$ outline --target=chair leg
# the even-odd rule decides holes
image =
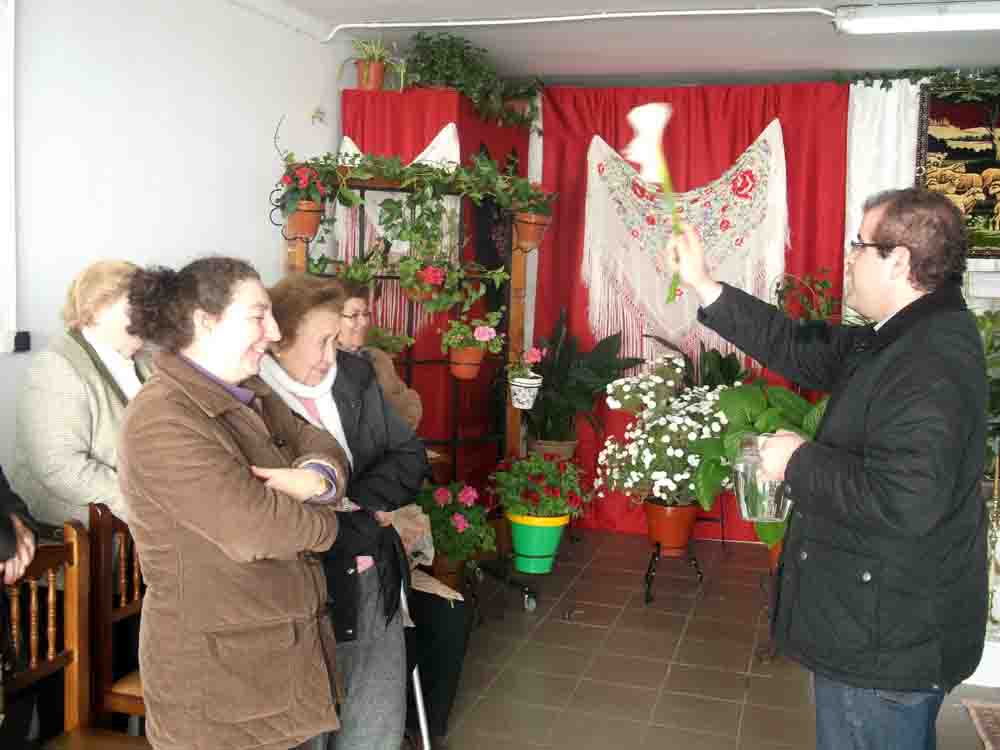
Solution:
[[[415,665],[411,675],[415,700],[417,709],[419,726],[422,744],[422,750],[431,750],[429,731],[419,670],[418,666]]]

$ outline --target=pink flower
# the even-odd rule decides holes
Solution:
[[[474,331],[473,335],[476,341],[483,342],[487,342],[492,340],[497,336],[496,331],[493,327],[487,326],[477,326]]]
[[[466,484],[458,494],[458,501],[463,505],[467,507],[473,506],[478,497],[478,493],[476,489]]]
[[[720,223],[719,227],[721,231],[727,231],[731,226],[731,222],[727,219],[723,219]]]
[[[536,347],[532,347],[526,351],[523,356],[523,360],[527,365],[536,364],[542,361],[544,355],[543,351]]]
[[[465,517],[460,513],[456,512],[451,516],[451,522],[455,529],[460,533],[462,533],[469,528],[469,524]]]
[[[452,498],[451,493],[447,487],[439,487],[434,491],[433,496],[436,503],[442,507],[448,504]]]

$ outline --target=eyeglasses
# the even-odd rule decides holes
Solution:
[[[869,242],[865,242],[859,239],[856,240],[851,240],[849,243],[851,250],[862,250],[868,247],[873,247],[882,250],[891,250],[898,245],[890,244]]]
[[[345,314],[341,317],[348,320],[353,321],[360,318],[366,320],[371,320],[372,316],[372,312],[357,312],[349,315]]]

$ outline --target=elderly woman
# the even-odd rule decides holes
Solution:
[[[432,747],[442,749],[447,733],[448,721],[457,691],[472,623],[472,609],[453,595],[441,597],[439,587],[424,584],[420,574],[416,574],[409,602],[410,614],[415,627],[407,631],[409,659],[419,665]],[[340,281],[346,295],[338,344],[341,349],[361,354],[371,360],[378,381],[388,401],[415,431],[418,426],[423,412],[420,395],[401,380],[390,356],[377,348],[364,346],[371,323],[368,288],[358,284]],[[408,702],[407,727],[412,736],[416,736],[416,712],[412,694]]]
[[[14,490],[23,498],[39,521],[58,526],[70,518],[88,524],[88,503],[103,502],[122,518],[125,514],[117,478],[119,432],[127,403],[139,390],[143,376],[133,360],[143,341],[126,330],[129,323],[128,286],[137,266],[123,261],[101,261],[88,266],[72,281],[62,313],[67,330],[32,360],[18,400],[13,464],[10,479]]]
[[[397,532],[389,525],[386,513],[409,503],[428,472],[423,444],[386,401],[369,360],[336,349],[336,339],[341,330],[343,294],[338,285],[316,277],[289,276],[270,290],[275,317],[285,334],[262,364],[261,376],[302,419],[335,435],[345,447],[353,469],[346,493],[356,510],[341,513],[341,536],[324,560],[337,631],[338,659],[345,681],[347,701],[341,712],[342,731],[330,737],[330,747],[339,750],[397,750],[402,738],[405,713],[406,660],[400,602],[401,588],[407,586],[409,567]]]
[[[256,375],[267,347],[281,339],[267,293],[251,265],[237,259],[211,258],[194,261],[179,272],[163,269],[136,272],[130,287],[131,332],[160,346],[154,373],[129,406],[123,428],[120,467],[121,484],[146,584],[140,646],[148,735],[154,750],[286,750],[337,728],[333,627],[330,619],[320,553],[327,551],[338,536],[338,519],[333,505],[347,488],[347,457],[331,435],[296,418]]]

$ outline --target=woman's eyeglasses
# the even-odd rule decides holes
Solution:
[[[358,319],[371,320],[372,316],[372,312],[357,312],[349,315],[344,313],[341,317],[352,322]]]
[[[868,247],[873,247],[882,250],[890,250],[898,245],[882,243],[866,242],[859,239],[855,240],[851,240],[849,243],[851,250],[862,250]]]

